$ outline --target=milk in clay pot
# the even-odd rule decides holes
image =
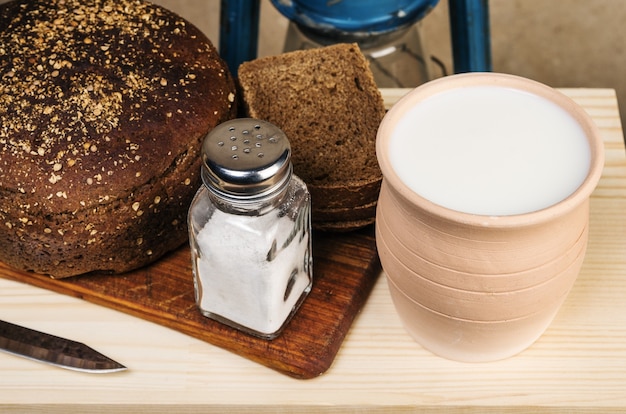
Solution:
[[[377,157],[384,176],[377,210],[376,233],[378,250],[395,306],[407,330],[416,341],[434,353],[453,360],[470,361],[488,361],[506,358],[521,352],[537,340],[550,324],[574,283],[584,260],[589,226],[589,198],[599,179],[603,168],[603,145],[596,126],[582,108],[563,94],[545,85],[516,76],[493,73],[470,73],[441,78],[414,89],[389,111],[380,126],[377,139]]]

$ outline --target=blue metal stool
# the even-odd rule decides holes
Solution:
[[[455,73],[475,71],[491,71],[490,33],[489,28],[488,0],[449,0],[449,8],[454,68]],[[257,54],[259,21],[260,0],[221,0],[221,9],[219,50],[235,77],[240,63],[256,58]],[[379,20],[372,24],[380,24]]]

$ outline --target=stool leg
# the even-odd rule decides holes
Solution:
[[[260,9],[260,0],[221,0],[220,7],[220,22],[219,51],[221,56],[227,64],[233,76],[237,76],[238,67],[242,63],[253,59],[257,57]]]
[[[458,73],[482,71],[492,71],[491,57],[488,0],[449,0],[449,13],[452,41],[454,72]]]

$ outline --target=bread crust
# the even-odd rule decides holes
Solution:
[[[368,219],[376,215],[377,201],[358,206],[347,208],[319,209],[314,209],[316,222],[330,222],[353,221]]]
[[[200,147],[204,135],[216,125],[236,115],[234,81],[211,42],[197,28],[165,9],[140,0],[50,0],[43,2],[17,0],[0,5],[0,152],[0,259],[13,267],[47,274],[59,278],[96,271],[121,273],[150,263],[187,241],[186,215],[189,204],[200,183]]]
[[[347,184],[340,184],[324,186],[309,185],[308,187],[312,198],[313,209],[328,209],[349,208],[374,202],[377,200],[382,181],[382,177],[377,177],[370,180],[365,180],[354,182]]]
[[[372,224],[375,222],[375,218],[368,218],[370,219],[341,221],[336,222],[332,221],[326,222],[317,222],[315,229],[324,232],[343,233],[352,231],[357,230]]]

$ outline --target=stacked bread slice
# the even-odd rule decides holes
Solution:
[[[376,158],[375,141],[378,127],[385,113],[383,101],[367,61],[356,44],[338,44],[321,48],[297,51],[266,57],[243,63],[239,68],[238,74],[246,115],[273,123],[285,132],[292,145],[294,172],[307,183],[312,199],[312,219],[314,228],[332,231],[347,231],[374,223],[377,200],[382,177]]]

